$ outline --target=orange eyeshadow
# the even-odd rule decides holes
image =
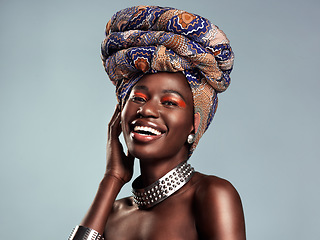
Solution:
[[[147,96],[144,94],[139,92],[135,92],[134,95],[141,98],[146,99],[147,99]]]
[[[171,97],[165,97],[161,100],[164,101],[171,101],[175,103],[180,107],[184,108],[186,107],[186,103],[182,100],[177,98]]]

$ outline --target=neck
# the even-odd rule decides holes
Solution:
[[[140,167],[141,179],[144,186],[148,186],[156,181],[168,172],[187,159],[188,154],[186,153],[182,153],[168,159],[140,159]]]
[[[150,208],[158,204],[166,199],[176,192],[186,184],[192,177],[194,173],[194,169],[186,162],[182,162],[177,166],[172,169],[159,179],[147,187],[142,188],[138,187],[141,186],[141,177],[134,180],[132,184],[132,190],[134,201],[140,209],[145,209]]]

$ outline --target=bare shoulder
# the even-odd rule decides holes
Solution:
[[[105,231],[105,235],[106,239],[117,239],[119,238],[115,238],[112,234],[117,233],[119,229],[121,230],[127,227],[126,224],[126,220],[135,209],[132,205],[133,201],[132,197],[127,197],[114,201],[112,209],[108,217],[104,231]],[[110,237],[109,235],[113,236],[114,237]]]
[[[203,176],[198,183],[194,193],[195,219],[197,224],[200,236],[204,239],[224,239],[241,240],[245,239],[245,228],[243,211],[240,197],[234,186],[227,180],[214,176],[209,176],[203,175]]]
[[[197,186],[195,193],[195,200],[198,201],[202,202],[207,200],[212,201],[218,200],[239,201],[240,197],[237,191],[233,185],[227,180],[216,176],[200,174],[202,177],[198,183]]]

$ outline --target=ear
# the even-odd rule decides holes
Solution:
[[[200,123],[200,113],[198,112],[194,114],[194,133],[197,133]]]

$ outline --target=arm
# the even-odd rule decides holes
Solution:
[[[119,140],[119,136],[121,132],[120,121],[120,109],[118,105],[115,111],[108,126],[107,156],[107,163],[106,172],[100,184],[96,195],[90,208],[80,225],[86,227],[93,229],[102,235],[109,215],[111,211],[114,202],[122,186],[131,179],[133,172],[133,165],[134,157],[129,154],[127,156],[124,154],[122,146]]]
[[[235,188],[227,181],[216,177],[211,176],[206,178],[196,191],[195,200],[196,211],[195,212],[197,227],[200,239],[213,240],[246,240],[244,218],[241,200]]]

